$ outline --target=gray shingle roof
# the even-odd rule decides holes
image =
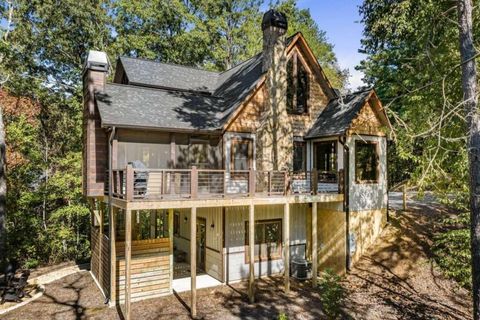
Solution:
[[[318,117],[314,124],[307,134],[305,138],[309,139],[313,138],[329,136],[335,136],[344,134],[364,104],[371,91],[371,90],[358,92],[337,98],[331,101]]]
[[[145,85],[154,87],[173,88],[184,90],[207,92],[211,92],[215,89],[219,73],[198,69],[191,67],[155,62],[157,61],[125,57],[119,58],[130,84],[137,85]]]
[[[169,85],[174,82],[179,90],[193,90],[194,81],[185,82],[186,74],[190,74],[196,81],[209,73],[215,80],[215,86],[212,79],[209,84],[211,93],[191,92],[153,88],[148,88],[137,85],[129,85],[107,84],[104,92],[96,94],[97,101],[103,125],[110,125],[134,127],[152,127],[188,130],[220,130],[232,114],[262,77],[262,56],[259,54],[227,71],[219,74],[208,72],[202,74],[202,70],[187,68],[182,75],[177,74]],[[160,86],[153,81],[160,77],[156,75],[148,79],[146,67],[152,74],[158,72],[164,74],[170,68],[175,66],[141,60],[141,75],[136,78],[138,82],[142,76],[145,85]],[[131,75],[138,73],[130,72],[128,76],[131,83]],[[198,71],[199,77],[193,76]],[[151,65],[160,65],[155,68]],[[128,66],[133,68],[133,63]],[[166,80],[162,80],[165,86]]]
[[[162,128],[174,128],[178,130],[214,130],[219,128],[223,114],[219,108],[223,103],[223,99],[216,97],[185,92],[172,91],[117,84],[107,84],[104,92],[96,94],[96,100],[102,122],[105,126],[113,125],[123,127]]]
[[[134,58],[122,57],[118,60],[123,68],[117,68],[116,80],[121,81],[122,77],[122,69],[128,79],[128,85],[119,85],[111,84],[107,85],[104,92],[96,94],[99,109],[103,125],[108,126],[112,125],[130,127],[151,127],[187,130],[220,130],[227,122],[238,107],[262,78],[262,52],[232,68],[222,73]],[[294,34],[286,40],[287,47],[297,34]]]

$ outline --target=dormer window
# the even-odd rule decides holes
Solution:
[[[296,53],[294,53],[287,63],[287,112],[290,114],[303,114],[308,112],[309,83],[309,75],[305,67],[301,61]]]

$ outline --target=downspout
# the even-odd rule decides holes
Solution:
[[[108,145],[108,152],[109,156],[108,161],[108,203],[109,217],[109,221],[112,220],[109,216],[113,214],[112,204],[113,192],[113,185],[111,177],[113,176],[112,159],[113,156],[112,145],[116,132],[115,126],[112,126],[110,131]],[[112,252],[112,241],[109,241],[109,251]],[[112,288],[112,284],[115,279],[112,279],[112,276],[110,276],[110,288]],[[109,289],[109,295],[106,302],[107,304],[110,299],[111,293]],[[113,235],[109,234],[111,240],[112,236]],[[109,226],[110,230],[111,228],[110,224]]]
[[[349,226],[350,222],[349,223],[350,217],[350,204],[349,189],[350,185],[349,181],[350,181],[349,163],[350,163],[349,159],[350,151],[348,146],[346,143],[346,136],[339,137],[339,142],[342,144],[344,152],[344,201],[343,205],[346,216],[346,267],[347,271],[350,271],[350,259],[351,261],[350,252],[350,238],[349,234],[350,234]]]

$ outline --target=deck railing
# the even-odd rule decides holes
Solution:
[[[278,196],[294,194],[343,193],[343,171],[336,172],[308,171],[298,172],[276,171],[240,170],[231,171],[210,169],[198,169],[194,167],[190,169],[137,169],[129,165],[124,169],[118,169],[112,170],[112,176],[109,180],[107,171],[105,193],[108,194],[108,185],[112,183],[112,196],[130,201],[140,200],[175,199],[189,198],[193,199],[212,198],[267,196]]]

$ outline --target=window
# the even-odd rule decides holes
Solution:
[[[336,172],[336,161],[337,157],[336,150],[336,141],[326,141],[324,142],[319,142],[315,143],[315,163],[317,171],[328,172]]]
[[[293,150],[293,170],[294,172],[305,171],[306,150],[306,146],[304,142],[294,141]]]
[[[373,142],[360,141],[356,141],[355,146],[355,178],[357,183],[373,183],[378,182],[378,162],[377,143]]]
[[[180,234],[180,214],[177,212],[175,212],[174,217],[174,235],[179,236]]]
[[[231,162],[231,170],[249,170],[251,165],[251,161],[253,157],[252,145],[252,141],[248,139],[232,139]]]
[[[255,261],[266,261],[270,260],[281,259],[282,253],[282,219],[277,219],[275,220],[263,220],[255,221],[255,240],[254,257]],[[248,252],[249,240],[249,224],[247,220],[245,223],[245,239],[246,251]],[[249,258],[248,253],[244,256],[246,256],[246,262],[249,263]]]
[[[303,114],[308,112],[309,84],[309,75],[302,62],[298,59],[298,55],[294,53],[287,63],[287,109],[288,113],[293,114]]]

